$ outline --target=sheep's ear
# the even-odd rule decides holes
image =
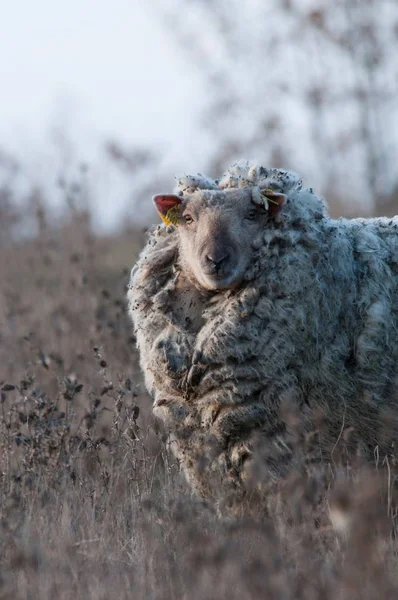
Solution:
[[[284,194],[270,189],[261,190],[262,195],[266,200],[268,204],[268,213],[270,217],[276,217],[282,208],[286,201],[288,197]]]
[[[172,225],[178,226],[182,200],[179,196],[171,194],[160,194],[153,196],[153,201],[160,216],[164,223],[167,225],[174,224]]]

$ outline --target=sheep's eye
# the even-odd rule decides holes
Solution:
[[[193,221],[193,219],[191,215],[187,214],[188,215],[184,215],[183,217],[186,224],[191,224]]]
[[[247,212],[246,219],[250,220],[254,220],[256,218],[256,214],[257,214],[255,210],[251,210],[248,214]]]

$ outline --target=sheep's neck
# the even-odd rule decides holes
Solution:
[[[202,314],[205,307],[209,299],[210,294],[206,292],[200,291],[186,278],[181,273],[178,277],[175,288],[173,292],[173,313],[183,328],[195,333],[199,332],[203,325],[204,321]]]

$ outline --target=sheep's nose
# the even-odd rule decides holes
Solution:
[[[222,263],[226,262],[226,259],[227,261],[229,255],[226,253],[222,253],[224,254],[207,254],[206,257],[207,262],[213,267],[217,270],[221,267]]]

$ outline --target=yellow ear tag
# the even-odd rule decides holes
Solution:
[[[273,190],[269,189],[266,189],[261,192],[261,193],[268,201],[275,205],[279,206],[279,202],[272,199],[272,195],[276,194],[275,193]],[[266,195],[269,194],[270,194],[270,196]]]
[[[173,225],[177,227],[178,226],[180,211],[180,205],[175,205],[169,209],[165,215],[164,215],[159,212],[159,214],[162,220],[165,224],[166,226]]]

